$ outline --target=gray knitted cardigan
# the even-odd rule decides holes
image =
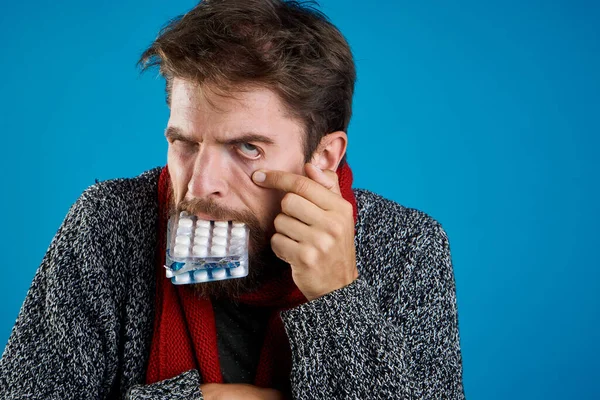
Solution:
[[[53,240],[34,278],[0,362],[0,399],[202,399],[200,374],[193,369],[169,380],[144,385],[152,334],[155,290],[155,259],[157,208],[157,182],[160,169],[154,169],[134,178],[100,182],[87,189],[72,207]],[[293,366],[290,378],[294,399],[463,399],[462,364],[459,342],[455,288],[448,238],[440,225],[423,212],[403,207],[366,190],[355,190],[358,207],[356,244],[359,279],[346,287],[281,314],[292,351]]]

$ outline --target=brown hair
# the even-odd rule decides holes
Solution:
[[[258,85],[272,90],[280,96],[291,116],[303,122],[306,133],[304,140],[305,160],[309,161],[323,136],[334,131],[347,131],[351,115],[352,99],[356,77],[354,62],[348,43],[338,29],[319,11],[310,4],[293,1],[271,0],[204,0],[186,14],[173,20],[160,32],[158,37],[142,55],[138,63],[143,70],[159,65],[161,74],[165,77],[168,104],[173,76],[203,84],[210,84],[220,91],[226,92]]]

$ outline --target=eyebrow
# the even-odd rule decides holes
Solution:
[[[252,132],[244,132],[234,138],[224,140],[216,139],[217,143],[227,145],[233,145],[245,143],[256,142],[271,145],[275,143],[273,139],[267,136]],[[165,136],[169,139],[174,140],[180,140],[185,141],[192,142],[195,141],[186,136],[180,128],[172,126],[166,128],[165,132]]]

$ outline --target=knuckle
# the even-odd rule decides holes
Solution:
[[[308,191],[309,187],[309,181],[306,179],[302,178],[298,178],[295,183],[294,185],[296,192],[300,194],[304,194]]]
[[[329,235],[323,235],[317,242],[317,248],[319,249],[322,254],[326,254],[333,249],[336,240]]]
[[[275,247],[277,243],[277,237],[278,233],[276,233],[271,236],[270,242],[273,248],[274,246]],[[275,250],[274,248],[272,249]]]
[[[279,231],[282,226],[283,221],[284,219],[284,215],[280,213],[280,214],[277,215],[274,220],[274,225],[276,229],[277,230]]]
[[[318,257],[317,253],[315,249],[311,247],[303,249],[303,250],[300,255],[300,259],[302,263],[308,266],[312,266],[316,264],[317,263]]]
[[[271,244],[272,249],[275,254],[278,255],[280,249],[279,246],[281,239],[282,235],[278,233],[275,233],[271,238],[270,242]]]
[[[271,186],[278,187],[280,183],[281,179],[281,175],[276,171],[270,171],[267,175],[268,179],[270,182]]]
[[[332,220],[328,225],[329,231],[334,237],[338,237],[342,235],[344,231],[344,225],[338,221],[336,220]]]
[[[282,199],[281,204],[282,211],[287,212],[289,212],[291,209],[295,200],[294,198],[295,194],[289,192],[284,195]]]
[[[281,253],[280,249],[278,248],[276,243],[275,240],[271,239],[272,243],[271,243],[273,254],[274,252],[275,256],[284,261],[286,261],[284,257]]]

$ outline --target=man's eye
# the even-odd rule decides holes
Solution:
[[[242,143],[237,146],[238,147],[241,153],[248,158],[255,159],[259,157],[260,153],[259,148],[249,143]]]
[[[186,140],[176,139],[171,139],[170,143],[180,149],[187,150],[191,150],[197,147],[197,143],[191,142]]]

